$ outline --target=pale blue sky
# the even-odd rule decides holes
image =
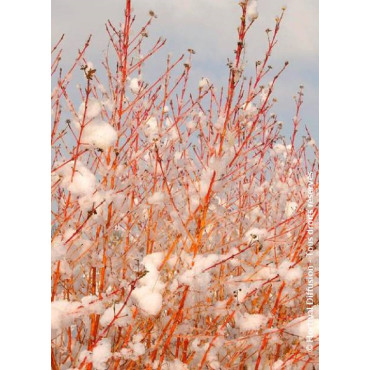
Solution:
[[[191,83],[196,87],[200,77],[207,76],[217,88],[225,83],[228,73],[226,65],[227,58],[232,56],[236,38],[236,29],[240,14],[238,0],[132,0],[137,28],[147,20],[148,10],[154,10],[158,16],[148,32],[152,42],[161,35],[167,39],[167,44],[152,62],[146,64],[144,77],[150,80],[163,70],[167,53],[172,52],[174,56],[179,56],[189,48],[197,50],[193,62]],[[266,44],[265,28],[273,28],[275,16],[279,14],[282,6],[287,5],[287,10],[280,32],[279,41],[270,63],[276,71],[287,59],[290,63],[287,70],[281,77],[275,92],[278,102],[274,111],[285,124],[285,133],[289,136],[294,109],[293,97],[301,84],[305,85],[305,101],[302,111],[302,123],[308,126],[314,138],[318,138],[318,0],[258,0],[259,17],[247,39],[247,55],[250,67],[254,67],[254,62],[263,57]],[[83,45],[88,35],[92,33],[94,37],[86,57],[99,67],[102,54],[108,42],[104,24],[109,18],[115,25],[123,20],[124,0],[52,0],[52,43],[65,33],[63,60],[61,66],[66,67],[70,66],[79,48]]]

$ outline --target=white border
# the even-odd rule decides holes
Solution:
[[[321,204],[320,309],[321,313],[320,364],[322,369],[361,369],[368,366],[368,334],[370,327],[368,316],[368,287],[370,283],[370,247],[368,233],[370,222],[368,211],[370,203],[369,170],[370,126],[368,110],[370,95],[370,75],[367,61],[369,12],[367,2],[330,1],[320,4],[320,100]],[[49,136],[49,124],[50,116],[49,99],[50,3],[22,1],[4,3],[0,33],[2,53],[0,62],[2,105],[0,140],[1,170],[0,192],[1,196],[1,260],[0,279],[1,283],[2,353],[1,363],[4,368],[49,368],[50,333],[49,285],[50,261],[49,247],[50,227],[49,167],[50,163]]]
[[[50,5],[48,1],[28,1],[22,0],[2,3],[2,20],[0,24],[1,57],[0,61],[1,85],[0,149],[1,241],[0,295],[1,335],[1,369],[48,369],[50,365],[50,292],[50,153],[49,145],[50,131]]]
[[[368,2],[322,1],[320,5],[320,124],[321,206],[320,233],[321,241],[320,264],[320,369],[364,369],[370,367],[368,334],[370,330],[369,310],[370,258],[370,246],[368,234],[370,227],[370,218],[368,214],[370,203],[369,169],[370,123],[368,110],[370,106],[370,71],[368,66],[369,10]]]

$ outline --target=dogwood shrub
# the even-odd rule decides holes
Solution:
[[[287,66],[287,62],[276,71],[268,64],[285,10],[276,19],[273,30],[266,30],[268,43],[264,58],[252,65],[245,60],[245,42],[249,30],[259,18],[255,0],[240,2],[241,16],[234,56],[225,69],[229,76],[227,87],[217,91],[208,77],[202,78],[196,87],[189,84],[194,51],[189,49],[187,53],[174,60],[169,56],[162,72],[152,82],[144,80],[142,71],[165,41],[160,39],[143,55],[149,27],[156,17],[153,11],[137,35],[133,31],[131,1],[127,0],[124,23],[116,26],[108,21],[106,28],[111,50],[98,68],[87,61],[89,38],[68,72],[59,69],[62,39],[53,48],[52,75],[56,83],[52,93],[52,175],[51,310],[52,369],[312,369],[318,360],[318,313],[317,270],[310,275],[308,266],[317,265],[318,251],[317,219],[318,149],[309,134],[302,140],[297,138],[304,87],[299,88],[290,138],[282,136],[282,124],[271,110],[277,103],[273,96],[276,81]],[[83,76],[84,84],[77,87],[81,101],[70,98],[74,76]],[[308,198],[313,201],[309,224],[306,211]],[[311,311],[307,312],[307,292],[311,288]],[[312,343],[309,351],[307,335],[310,328]]]

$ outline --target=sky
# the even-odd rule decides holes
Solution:
[[[153,10],[158,17],[149,29],[149,39],[152,43],[160,36],[167,39],[165,47],[151,62],[146,64],[143,77],[149,81],[155,78],[165,67],[165,62],[168,52],[175,58],[191,48],[197,51],[193,58],[191,83],[196,90],[200,77],[208,77],[217,89],[226,84],[228,75],[227,58],[232,58],[236,43],[240,12],[240,8],[237,0],[131,0],[138,30],[148,18],[149,10]],[[289,61],[289,66],[280,78],[273,94],[278,100],[274,110],[280,120],[285,122],[285,132],[288,136],[291,132],[295,105],[293,98],[300,85],[304,85],[304,102],[301,115],[302,125],[307,125],[314,139],[318,140],[319,87],[318,28],[318,0],[258,0],[259,17],[253,26],[246,41],[248,68],[253,69],[255,61],[263,58],[267,44],[265,29],[274,27],[275,17],[280,14],[283,6],[287,7],[278,38],[278,43],[273,53],[270,63],[276,72],[282,67],[285,61]],[[63,51],[61,66],[66,69],[72,64],[78,49],[82,47],[89,34],[93,35],[92,41],[86,56],[95,66],[99,65],[108,44],[108,37],[105,30],[105,24],[108,19],[117,25],[124,20],[124,0],[52,0],[52,12],[51,16],[52,28],[51,40],[53,45],[64,32]]]

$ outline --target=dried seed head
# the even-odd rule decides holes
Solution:
[[[154,11],[150,10],[149,13],[150,16],[156,18],[157,18],[157,16]]]

